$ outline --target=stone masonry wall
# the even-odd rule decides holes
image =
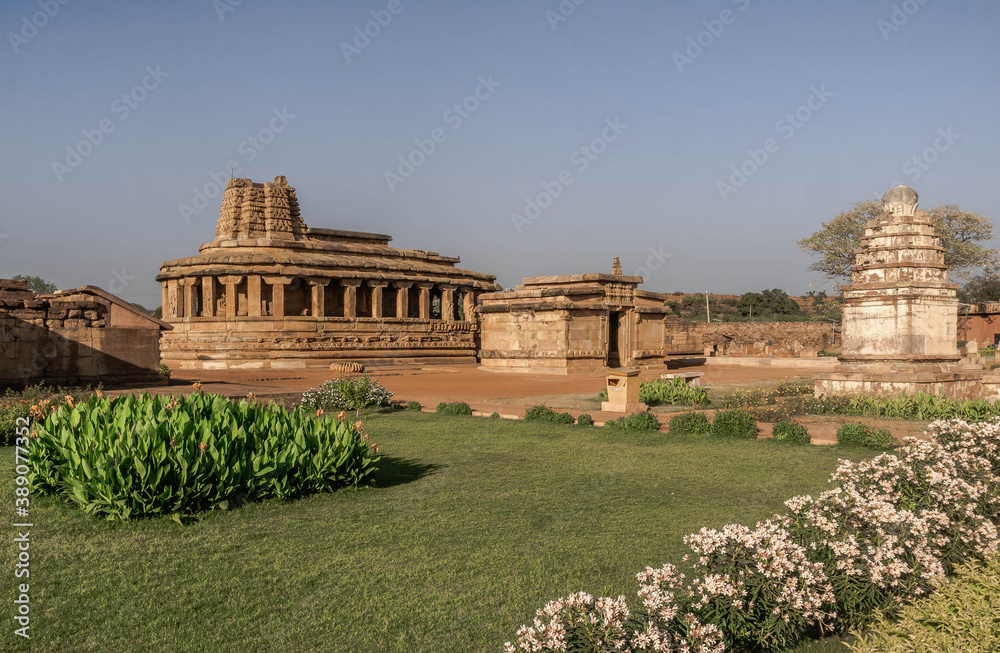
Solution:
[[[840,325],[828,322],[725,322],[706,325],[703,336],[703,345],[707,348],[714,347],[716,355],[751,355],[771,354],[782,356],[814,356],[820,350],[838,349],[840,345]]]

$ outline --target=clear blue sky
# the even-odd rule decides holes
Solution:
[[[739,293],[777,287],[798,295],[817,277],[794,241],[815,232],[824,220],[903,181],[918,190],[923,208],[949,203],[1000,218],[996,186],[1000,96],[1000,3],[985,1],[661,1],[559,0],[265,2],[258,0],[183,0],[167,3],[4,0],[0,5],[0,75],[3,79],[0,232],[0,276],[39,274],[63,288],[95,283],[152,308],[160,303],[155,276],[162,261],[191,255],[213,238],[220,195],[196,211],[196,188],[212,194],[212,175],[228,178],[228,162],[239,164],[237,175],[263,182],[284,174],[296,188],[308,226],[392,233],[395,245],[461,256],[465,268],[496,274],[506,287],[526,276],[608,271],[618,255],[627,274],[640,270],[649,290]],[[400,155],[420,164],[390,184],[385,173],[400,174]],[[531,221],[525,215],[526,197],[546,205]],[[414,155],[419,140],[431,155]],[[751,172],[741,181],[732,166]],[[560,175],[573,183],[556,190]]]

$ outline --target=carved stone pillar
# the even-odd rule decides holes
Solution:
[[[431,306],[430,295],[430,291],[434,284],[430,283],[417,283],[416,286],[420,289],[419,308],[419,317],[422,319],[430,319],[430,310]]]
[[[458,286],[452,285],[441,285],[442,292],[441,307],[441,316],[443,321],[447,322],[451,322],[455,321],[454,310],[454,292]]]
[[[246,278],[248,282],[247,286],[248,316],[253,317],[258,317],[262,315],[262,305],[261,288],[262,278],[257,275],[250,275]]]
[[[169,309],[169,281],[163,281],[161,284],[161,314],[164,319],[171,317]]]
[[[360,280],[342,280],[341,282],[344,287],[344,316],[353,319],[357,318],[357,290],[363,281]]]
[[[392,283],[397,287],[397,299],[396,314],[397,318],[407,318],[409,315],[409,290],[413,283],[414,282],[396,282]]]
[[[244,276],[227,276],[219,278],[220,283],[224,284],[226,288],[226,297],[225,302],[227,319],[235,319],[237,315],[238,301],[237,290],[237,286],[242,280]]]
[[[167,303],[163,313],[175,318],[183,317],[183,307],[182,303],[183,293],[183,288],[180,284],[180,280],[172,279],[167,282]]]
[[[325,289],[330,279],[314,277],[306,279],[311,287],[311,316],[318,318],[326,317],[325,296]]]
[[[382,281],[370,281],[368,282],[372,289],[372,295],[371,299],[372,303],[372,318],[381,319],[383,318],[382,302],[383,296],[383,290],[388,284],[388,282]]]
[[[215,277],[202,277],[202,304],[201,315],[207,317],[214,317],[216,304],[215,285]]]
[[[285,286],[292,282],[292,278],[276,277],[263,277],[264,281],[272,285],[272,316],[276,318],[285,318]]]
[[[470,288],[466,290],[463,296],[463,316],[465,321],[473,321],[473,314],[475,310],[475,293],[473,289]]]

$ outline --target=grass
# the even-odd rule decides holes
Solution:
[[[363,416],[384,455],[375,488],[318,495],[288,503],[270,501],[206,514],[185,527],[164,517],[126,524],[97,520],[51,498],[31,497],[31,641],[12,641],[11,602],[15,589],[13,546],[0,547],[1,590],[6,597],[9,650],[60,651],[210,650],[215,651],[461,652],[496,651],[547,601],[575,591],[627,596],[637,605],[635,574],[647,566],[682,562],[683,536],[703,526],[718,527],[730,522],[752,523],[782,509],[785,498],[824,490],[838,457],[857,458],[865,453],[838,447],[786,447],[765,441],[718,442],[660,434],[621,433],[612,438],[602,429],[400,412]],[[14,524],[13,448],[0,449],[0,521]],[[825,643],[809,651],[844,650]]]

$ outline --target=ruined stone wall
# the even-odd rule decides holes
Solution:
[[[44,381],[53,384],[78,384],[146,380],[159,381],[159,330],[132,326],[108,327],[108,315],[112,307],[94,298],[61,298],[51,295],[37,295],[16,282],[0,279],[0,385],[24,385]]]
[[[703,342],[704,347],[714,347],[717,355],[751,355],[765,353],[790,356],[813,355],[820,350],[830,350],[838,348],[840,344],[840,325],[827,322],[727,322],[704,325]]]

